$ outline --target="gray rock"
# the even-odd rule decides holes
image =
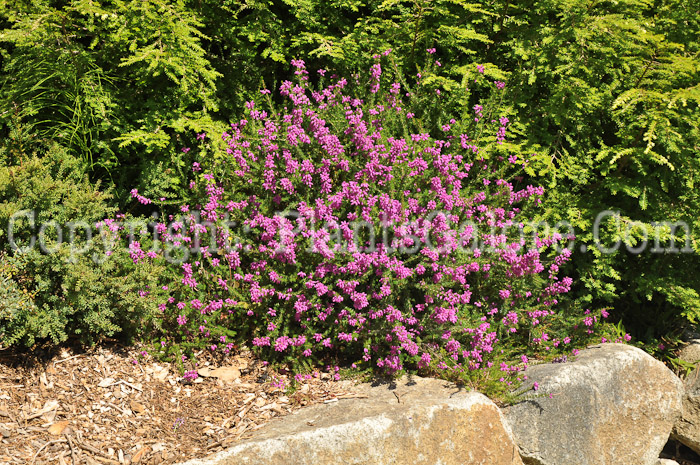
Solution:
[[[694,339],[700,339],[700,332],[698,332],[696,328],[692,326],[689,326],[684,329],[681,334],[681,339],[686,342],[690,341]]]
[[[505,408],[504,412],[515,437],[525,464],[554,465],[655,465],[676,420],[680,414],[683,388],[680,380],[663,364],[639,349],[622,344],[604,344],[582,351],[574,362],[531,366],[527,371],[529,385],[536,381],[540,385],[539,396]]]
[[[697,368],[688,375],[684,381],[685,390],[682,403],[682,413],[674,426],[672,433],[671,438],[685,445],[697,453],[700,453],[700,369]]]
[[[443,381],[418,378],[411,378],[392,385],[362,386],[355,391],[367,395],[367,399],[344,399],[334,403],[310,407],[271,423],[257,431],[255,437],[206,459],[189,461],[186,465],[232,465],[236,464],[297,465],[335,465],[344,464],[385,465],[391,464],[402,465],[415,464],[436,465],[523,465],[502,414],[495,404],[481,394],[465,391]]]
[[[687,342],[690,342],[679,352],[678,357],[681,360],[688,363],[697,364],[700,362],[700,339],[693,339]]]
[[[700,368],[697,366],[700,361],[700,340],[696,337],[688,340],[688,345],[683,348],[678,354],[678,358],[683,361],[689,363],[696,364],[696,368],[685,378],[684,382],[685,392],[682,407],[682,414],[674,426],[671,437],[675,440],[687,446],[697,453],[700,453]]]

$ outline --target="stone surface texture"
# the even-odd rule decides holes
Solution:
[[[622,344],[602,344],[582,351],[574,361],[531,366],[526,371],[528,378],[526,386],[538,382],[540,391],[527,393],[528,399],[504,409],[505,415],[518,444],[524,464],[552,465],[655,465],[677,419],[680,415],[683,389],[682,382],[663,364],[639,349]]]
[[[255,433],[255,437],[207,459],[190,461],[186,465],[232,465],[236,464],[297,465],[333,465],[344,464],[383,465],[435,464],[448,465],[523,465],[500,409],[482,394],[466,391],[444,381],[419,378],[405,378],[394,383],[372,386],[360,385],[354,391],[367,398],[342,399],[337,402],[311,407],[267,425]]]
[[[684,381],[685,390],[682,403],[682,413],[674,426],[672,433],[671,438],[685,445],[700,455],[700,369],[697,368],[688,375]]]
[[[700,363],[700,339],[691,339],[686,346],[682,348],[678,354],[678,358],[683,361],[690,363],[696,364]]]

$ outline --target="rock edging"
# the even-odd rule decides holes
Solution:
[[[310,407],[264,427],[256,437],[206,459],[189,461],[186,465],[223,465],[263,463],[272,465],[339,464],[405,464],[482,465],[491,464],[522,465],[517,448],[497,406],[483,395],[457,388],[441,380],[413,378],[390,384],[360,387],[360,391],[366,393],[367,399],[344,399],[335,403]]]
[[[254,438],[205,459],[189,461],[182,465],[231,465],[261,463],[276,465],[374,464],[509,465],[657,465],[659,456],[681,411],[683,388],[681,381],[664,365],[639,349],[621,344],[606,344],[583,351],[574,362],[531,366],[526,372],[530,385],[536,381],[540,386],[539,395],[502,410],[482,394],[466,391],[439,379],[406,378],[390,384],[356,386],[360,398],[340,400],[330,404],[313,406],[269,424],[257,432]]]
[[[538,382],[539,392],[547,395],[505,408],[504,413],[520,447],[525,464],[550,465],[599,465],[618,464],[653,465],[657,463],[660,454],[681,411],[683,386],[679,379],[662,363],[637,348],[622,344],[604,344],[582,351],[575,361],[569,363],[536,365],[526,370],[529,385]]]

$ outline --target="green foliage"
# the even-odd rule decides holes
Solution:
[[[499,152],[529,160],[526,180],[549,187],[542,220],[570,222],[576,229],[578,245],[588,245],[586,253],[577,248],[569,272],[575,279],[578,304],[612,306],[614,314],[647,341],[700,320],[699,199],[700,148],[700,8],[696,0],[542,1],[467,2],[462,0],[244,0],[52,1],[0,0],[0,135],[0,163],[16,163],[18,154],[46,138],[55,139],[89,164],[92,176],[113,184],[122,204],[131,187],[151,198],[166,198],[169,205],[185,195],[179,184],[193,159],[180,148],[191,145],[194,131],[220,134],[226,120],[257,94],[262,82],[275,89],[291,58],[305,58],[314,81],[318,67],[347,76],[370,65],[371,53],[393,48],[393,64],[406,81],[421,72],[425,87],[443,92],[440,104],[426,110],[422,127],[433,134],[449,113],[467,116],[487,92],[473,82],[476,65],[483,65],[486,78],[508,83],[500,100],[489,103],[510,119],[508,131],[522,142],[504,144]],[[598,251],[593,231],[597,214],[608,209],[620,214],[601,225],[601,242],[609,246],[620,240],[621,247],[609,255]],[[419,64],[426,49],[435,47],[442,77]],[[649,253],[657,234],[660,247],[689,244],[694,253]],[[639,247],[644,239],[643,224],[652,243],[644,254],[629,253],[627,247]],[[656,226],[655,222],[688,223],[691,233]]]
[[[214,60],[218,69],[259,70],[251,78],[225,72],[219,91],[243,90],[221,95],[238,106],[247,89],[255,88],[260,75],[267,80],[279,75],[279,63],[294,57],[312,58],[311,67],[330,67],[343,72],[367,67],[365,51],[393,47],[397,65],[407,77],[420,70],[416,56],[433,46],[447,76],[440,79],[425,72],[424,83],[446,91],[443,105],[468,111],[478,101],[479,91],[462,92],[476,63],[484,66],[486,77],[507,82],[503,113],[513,121],[508,131],[526,137],[523,144],[509,147],[510,152],[531,160],[527,171],[533,183],[543,183],[550,188],[543,221],[567,221],[576,228],[579,245],[588,245],[587,253],[576,252],[570,271],[576,278],[579,303],[608,305],[647,341],[699,319],[700,262],[697,258],[700,225],[698,192],[700,129],[698,97],[700,90],[700,10],[693,0],[624,0],[612,3],[586,1],[469,3],[458,1],[321,2],[311,0],[299,3],[249,1],[242,5],[205,3],[200,9],[206,30],[214,40],[207,49],[237,45]],[[622,247],[609,255],[596,250],[593,232],[596,215],[605,210],[619,212],[621,224],[602,227],[601,243],[612,244],[620,239]],[[674,239],[679,248],[689,240],[694,253],[650,253],[656,234],[663,249]],[[627,247],[639,247],[644,237],[639,227],[626,234],[626,227],[636,221],[646,225],[651,243],[643,254],[628,253]],[[680,228],[673,234],[655,227],[654,222],[680,222],[690,225],[689,236]],[[668,317],[659,325],[658,311]]]
[[[47,339],[57,344],[70,339],[82,343],[92,343],[105,336],[111,336],[124,331],[126,335],[140,328],[142,320],[153,312],[151,297],[139,297],[137,290],[145,290],[152,282],[156,269],[135,269],[126,252],[115,251],[109,260],[104,259],[106,243],[98,237],[92,238],[84,232],[94,227],[95,223],[115,211],[107,203],[109,196],[87,181],[82,163],[57,146],[52,146],[42,158],[25,156],[17,165],[0,167],[0,280],[2,287],[0,294],[0,341],[4,347],[17,344],[29,346]]]
[[[0,321],[10,320],[14,318],[19,314],[25,312],[32,312],[36,310],[33,304],[32,297],[26,289],[22,289],[20,285],[13,279],[17,273],[17,268],[7,261],[3,253],[0,257]]]
[[[548,218],[569,220],[580,232],[578,240],[588,246],[588,252],[575,255],[573,263],[581,285],[580,300],[612,303],[616,311],[640,337],[648,339],[676,329],[684,321],[695,323],[700,319],[698,293],[700,288],[697,240],[700,236],[697,186],[700,163],[697,147],[700,141],[700,64],[697,60],[699,23],[697,3],[685,1],[634,1],[587,3],[574,0],[513,11],[531,19],[526,23],[512,25],[512,38],[499,48],[505,54],[507,45],[520,56],[509,83],[522,91],[514,105],[521,107],[519,121],[526,121],[526,133],[539,154],[533,159],[531,176],[545,179],[550,189]],[[605,209],[620,213],[618,220],[601,229],[601,241],[611,245],[620,240],[621,249],[606,255],[593,248],[595,217]],[[689,243],[684,253],[653,253],[655,237],[659,248],[668,248],[674,238],[677,250]],[[678,228],[675,233],[654,224],[658,222],[685,222],[691,232]],[[645,229],[650,243],[642,253],[629,252],[642,245]]]
[[[216,89],[224,116],[235,114],[246,100],[254,96],[262,81],[273,84],[285,75],[287,65],[292,58],[303,58],[312,70],[329,67],[341,75],[348,75],[371,66],[371,54],[391,47],[405,74],[414,74],[427,47],[438,47],[441,52],[449,50],[449,58],[441,57],[444,65],[455,64],[457,56],[472,56],[491,42],[483,27],[497,15],[480,4],[458,0],[414,1],[389,0],[385,1],[337,0],[328,1],[308,0],[302,2],[247,0],[243,2],[202,0],[189,3],[202,20],[205,34],[210,38],[205,47],[213,65],[223,75]],[[457,67],[447,66],[453,75],[449,80],[453,85],[460,82],[463,73]]]
[[[199,30],[200,23],[181,1],[91,1],[75,0],[67,3],[46,1],[30,4],[2,2],[0,18],[6,26],[0,33],[0,43],[4,44],[0,104],[0,124],[8,125],[14,109],[30,131],[67,147],[72,154],[85,159],[94,173],[121,186],[138,180],[142,173],[153,183],[139,186],[142,191],[158,197],[176,195],[172,188],[180,177],[180,148],[190,140],[192,131],[220,131],[222,127],[212,119],[211,112],[216,112],[215,81],[220,75],[210,65],[200,44],[205,38]]]

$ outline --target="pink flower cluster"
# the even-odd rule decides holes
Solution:
[[[226,329],[234,329],[271,357],[322,359],[330,353],[396,373],[408,364],[426,369],[457,367],[470,371],[494,367],[502,339],[525,333],[535,347],[555,347],[547,333],[538,330],[556,317],[557,296],[570,291],[572,279],[558,276],[559,267],[571,258],[569,251],[556,249],[568,239],[557,235],[537,237],[529,248],[520,233],[527,208],[537,208],[544,189],[504,178],[506,171],[520,168],[516,157],[503,164],[488,159],[462,129],[467,126],[452,118],[439,139],[413,125],[411,101],[402,103],[395,81],[383,94],[380,56],[367,75],[368,95],[376,95],[369,104],[347,89],[348,81],[336,78],[327,88],[311,89],[303,60],[293,60],[297,82],[283,81],[278,94],[287,101],[283,111],[262,111],[254,101],[246,103],[247,115],[223,134],[226,155],[196,161],[191,185],[197,212],[183,205],[181,218],[170,216],[171,225],[156,224],[160,239],[170,247],[197,247],[197,253],[180,266],[181,278],[171,285],[171,297],[163,304],[173,316],[175,329],[195,338],[209,335],[217,351]],[[504,142],[509,119],[500,117],[496,141]],[[506,364],[505,373],[518,372],[517,366]],[[137,249],[132,251],[135,263],[143,258]],[[484,107],[473,107],[477,118],[483,115]]]

